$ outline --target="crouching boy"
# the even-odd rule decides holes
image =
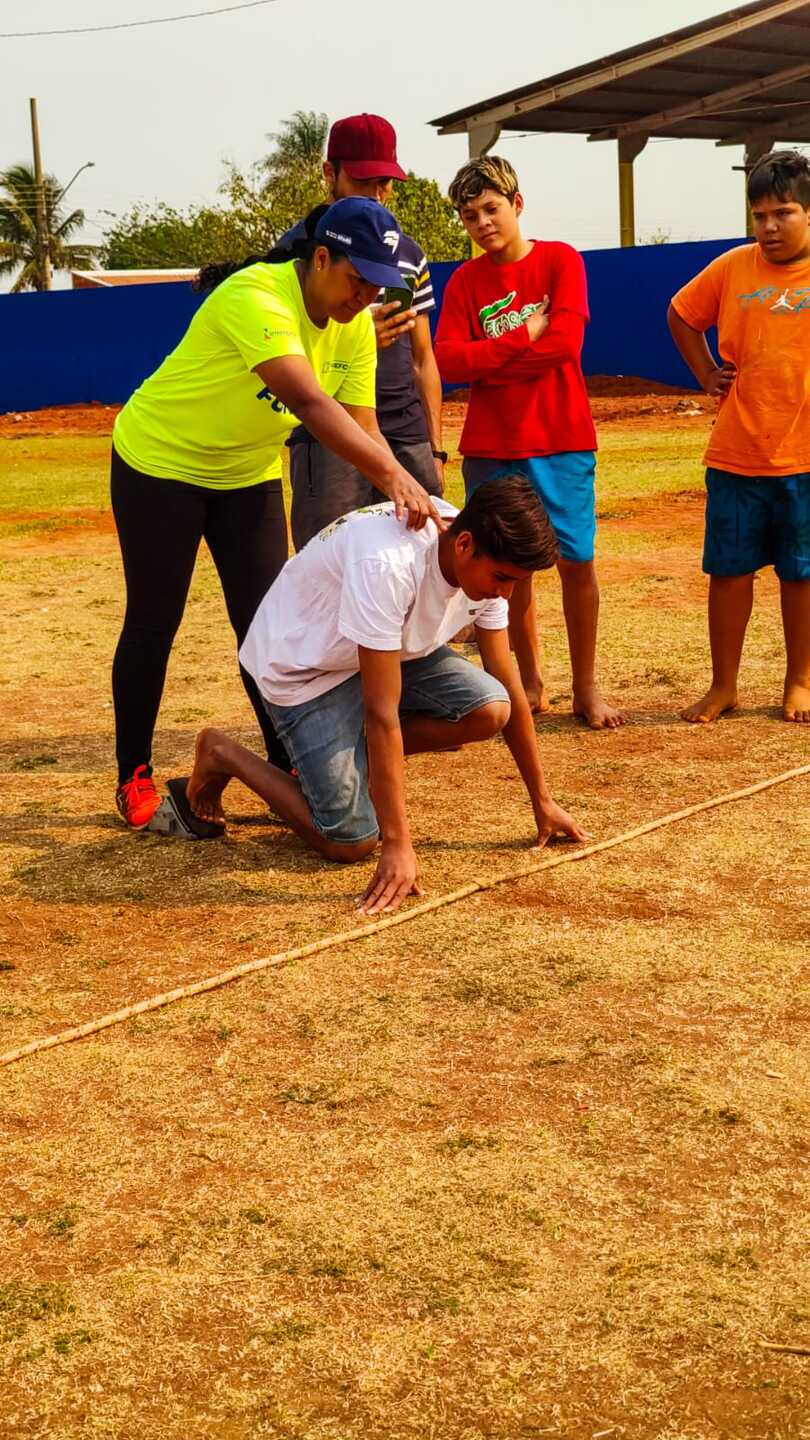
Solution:
[[[420,531],[407,530],[387,503],[343,515],[290,559],[260,605],[240,651],[240,661],[255,681],[296,773],[288,775],[217,730],[205,729],[198,737],[195,767],[182,796],[197,822],[223,826],[222,792],[233,777],[260,796],[313,850],[333,861],[361,861],[382,842],[379,860],[360,904],[365,914],[396,910],[408,894],[421,894],[417,859],[411,841],[405,802],[404,755],[452,749],[502,732],[529,793],[540,847],[556,834],[581,841],[584,831],[552,798],[543,774],[531,714],[508,648],[508,600],[516,584],[557,561],[557,544],[545,511],[528,480],[513,476],[480,487],[460,513],[443,499],[434,502],[448,525],[442,532],[432,520]],[[475,623],[483,670],[452,650],[446,642],[470,621]]]

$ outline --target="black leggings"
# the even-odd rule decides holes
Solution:
[[[188,483],[146,475],[131,469],[113,449],[111,467],[111,498],[123,559],[127,598],[125,617],[113,664],[113,690],[119,782],[129,778],[137,766],[151,763],[152,741],[173,641],[182,618],[200,541],[205,538],[220,578],[230,621],[240,646],[259,604],[287,559],[287,530],[280,480],[227,491],[216,491]],[[242,679],[264,738],[268,758],[289,768],[289,762],[270,722],[253,679],[240,667]]]

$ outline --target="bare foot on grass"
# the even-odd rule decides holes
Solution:
[[[725,690],[719,685],[712,685],[696,706],[686,706],[686,710],[680,711],[680,719],[689,720],[689,724],[710,724],[738,706],[736,698],[736,690]]]
[[[573,704],[573,714],[584,719],[590,728],[596,730],[619,728],[627,722],[625,712],[606,701],[598,687],[595,685],[574,695]]]
[[[186,792],[189,805],[194,814],[201,820],[213,823],[224,823],[225,818],[221,802],[221,797],[230,777],[216,768],[215,758],[217,744],[227,740],[225,733],[209,727],[202,730],[197,737],[194,768],[187,784]]]
[[[739,704],[736,690],[728,690],[722,687],[712,685],[707,693],[695,704],[688,707],[681,712],[681,718],[690,723],[697,724],[708,724],[718,719],[721,715],[735,710]]]
[[[783,719],[788,722],[810,724],[810,686],[796,682],[786,681],[783,702]]]

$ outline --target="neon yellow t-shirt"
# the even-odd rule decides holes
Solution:
[[[308,358],[321,389],[343,404],[375,407],[376,344],[371,316],[366,309],[346,325],[330,320],[320,329],[308,317],[294,263],[271,264],[260,262],[237,272],[223,281],[197,311],[179,345],[135,392],[117,418],[113,434],[114,446],[124,461],[139,472],[221,490],[248,486],[281,476],[281,445],[300,421],[267,388],[252,367],[275,358],[299,355]]]

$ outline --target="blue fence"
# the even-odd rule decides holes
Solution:
[[[674,348],[666,322],[667,305],[675,292],[712,260],[737,245],[749,243],[744,239],[682,243],[586,252],[585,256],[592,319],[586,333],[583,361],[585,374],[631,375],[696,389],[694,378]]]
[[[178,342],[201,299],[187,282],[59,291],[0,297],[0,413],[76,403],[122,403]]]
[[[0,413],[74,403],[123,402],[176,344],[200,301],[187,282],[0,297]],[[674,349],[666,325],[666,308],[672,293],[719,254],[743,241],[725,240],[585,252],[591,309],[583,359],[586,374],[632,375],[676,385],[694,386],[694,381]],[[455,264],[441,262],[431,265],[434,287],[439,300]]]

